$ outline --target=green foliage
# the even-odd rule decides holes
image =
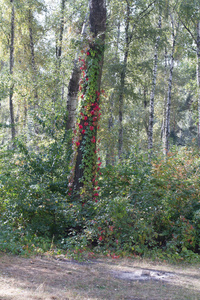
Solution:
[[[39,237],[36,235],[28,233],[22,229],[13,229],[9,227],[1,221],[0,224],[1,233],[0,238],[0,250],[4,252],[9,252],[18,255],[23,255],[27,256],[33,254],[33,253],[37,254],[41,254],[47,251],[51,248],[51,240],[46,237]]]
[[[4,165],[1,165],[0,181],[1,185],[1,216],[3,221],[15,230],[20,228],[34,235],[51,237],[65,234],[66,229],[72,221],[72,217],[68,212],[69,205],[66,200],[67,185],[68,183],[67,177],[69,172],[68,168],[71,150],[66,148],[69,141],[65,140],[56,141],[47,147],[44,146],[40,153],[34,153],[28,150],[24,144],[17,142],[20,152],[15,151],[15,154],[4,152],[4,155],[10,156],[9,165],[7,165],[8,161],[4,159]],[[67,138],[71,139],[71,136]]]
[[[13,156],[14,152],[5,152],[9,166],[4,159],[4,167],[1,171],[1,201],[0,205],[1,221],[0,225],[1,229],[0,246],[2,250],[26,255],[33,252],[50,251],[52,237],[56,246],[78,258],[84,250],[91,248],[96,252],[107,253],[114,253],[113,258],[120,255],[149,256],[176,261],[183,260],[191,261],[197,259],[200,248],[200,209],[199,196],[200,192],[199,181],[199,160],[198,153],[184,149],[178,152],[170,153],[167,159],[158,158],[149,164],[146,155],[135,154],[118,166],[102,168],[99,183],[101,189],[99,202],[95,202],[89,198],[84,203],[75,201],[71,202],[66,201],[67,183],[67,160],[63,144],[54,142],[48,149],[44,149],[45,155],[30,153],[23,144],[19,144],[21,152]]]
[[[150,165],[147,161],[144,156],[135,155],[123,164],[113,167],[109,167],[102,170],[102,176],[99,184],[102,188],[101,199],[94,207],[95,215],[88,215],[86,218],[85,226],[79,237],[79,241],[87,239],[87,244],[91,246],[95,246],[103,251],[107,249],[114,251],[119,254],[128,253],[136,255],[145,255],[150,252],[152,253],[156,251],[160,253],[161,248],[172,259],[191,259],[197,257],[195,253],[199,253],[200,249],[199,236],[200,236],[199,199],[200,188],[199,187],[199,159],[198,155],[191,151],[183,150],[182,153],[170,153],[166,161],[160,158],[156,160]]]

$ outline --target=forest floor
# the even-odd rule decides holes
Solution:
[[[166,263],[137,259],[117,259],[101,258],[80,262],[72,260],[67,260],[64,256],[54,257],[37,257],[26,258],[1,254],[0,257],[0,300],[33,300],[72,300],[76,299],[83,300],[98,300],[102,299],[115,300],[119,299],[122,300],[167,300],[171,299],[180,300],[200,300],[200,264],[193,266],[183,264],[174,266]]]

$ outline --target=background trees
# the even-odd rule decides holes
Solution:
[[[175,107],[179,106],[183,94],[178,86],[178,74],[181,68],[189,67],[191,71],[195,68],[194,53],[198,54],[198,47],[194,50],[194,45],[198,40],[198,34],[196,18],[196,6],[181,2],[176,6],[173,2],[169,5],[145,1],[127,1],[119,3],[108,2],[107,7],[109,12],[105,64],[103,72],[103,86],[106,91],[106,97],[103,104],[105,108],[103,116],[102,132],[108,132],[108,128],[112,130],[102,139],[102,150],[108,156],[113,156],[112,160],[117,160],[116,151],[119,157],[128,154],[127,150],[136,143],[141,144],[143,150],[161,145],[160,131],[163,137],[170,137],[172,133],[177,144],[180,134],[180,126],[177,122],[179,117],[175,119],[174,127],[166,132],[166,116],[167,83],[171,66],[170,57],[173,50],[174,74],[175,78],[172,80],[171,113],[175,115]],[[81,37],[82,25],[88,23],[87,14],[87,6],[80,1],[74,6],[64,1],[58,2],[52,10],[48,3],[44,4],[38,1],[31,1],[18,5],[16,3],[2,0],[1,16],[2,22],[1,30],[2,34],[1,72],[2,80],[1,86],[2,102],[2,124],[5,123],[1,130],[3,142],[9,142],[6,126],[16,123],[11,129],[28,137],[30,143],[39,139],[47,137],[44,128],[45,122],[53,124],[52,135],[59,120],[65,119],[67,101],[70,121],[70,90],[69,81],[76,56],[85,38]],[[191,116],[190,125],[188,123],[188,133],[191,137],[187,136],[186,140],[190,140],[195,137],[195,130],[192,124],[196,120],[193,116],[196,112],[190,107],[195,94],[189,90],[195,80],[193,74],[182,86],[186,93],[190,93],[190,106],[186,111]],[[149,107],[153,106],[149,99],[154,97],[155,112],[154,121],[149,121]],[[172,50],[172,35],[177,36],[177,23],[181,32]],[[108,135],[113,135],[113,146],[111,151],[106,140]],[[7,47],[11,48],[12,62],[15,55],[15,65],[9,63]],[[148,148],[147,139],[150,131],[154,132],[154,138]],[[15,8],[15,28],[13,28],[13,18],[11,12]],[[158,29],[158,19],[162,17],[162,29]],[[6,106],[9,87],[10,108]],[[10,121],[6,120],[6,110],[10,112]],[[157,64],[157,84],[155,84],[155,68]],[[12,85],[8,80],[9,72],[12,76]],[[156,41],[159,37],[160,41],[155,50]],[[66,122],[66,128],[71,127],[70,122]],[[172,18],[174,29],[170,26]],[[118,142],[115,137],[118,130]],[[10,64],[11,70],[7,72]],[[157,58],[155,63],[155,51]],[[45,126],[47,131],[49,126]],[[155,89],[155,93],[151,92]]]

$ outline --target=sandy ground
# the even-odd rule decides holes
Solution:
[[[159,299],[164,300],[172,299],[181,300],[200,300],[200,265],[193,266],[174,266],[161,263],[157,263],[149,261],[121,259],[116,260],[104,259],[91,260],[86,262],[69,261],[63,257],[52,258],[44,257],[38,257],[26,258],[4,255],[0,255],[0,300],[30,300],[34,299],[49,300],[69,300],[78,299],[83,300],[87,299],[92,300],[103,299],[140,300],[155,300]]]

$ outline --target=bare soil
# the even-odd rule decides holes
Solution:
[[[102,299],[115,300],[167,300],[171,299],[176,300],[200,300],[200,265],[192,266],[174,266],[167,264],[135,259],[122,259],[114,260],[102,258],[85,262],[69,261],[63,256],[55,258],[41,257],[24,258],[20,257],[0,255],[0,300],[65,300],[72,300],[76,299],[83,300],[98,300]]]

